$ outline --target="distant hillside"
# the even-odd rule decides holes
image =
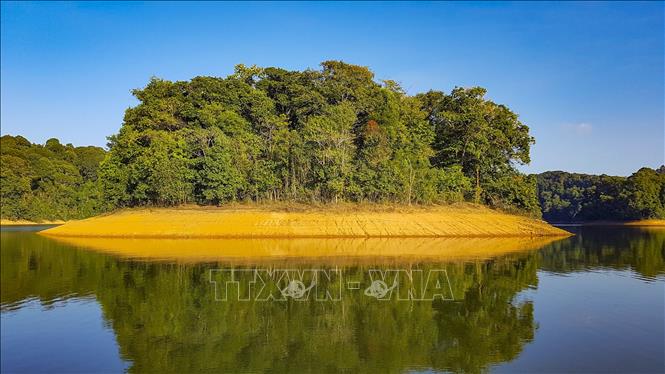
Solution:
[[[50,139],[43,145],[30,143],[25,137],[6,135],[0,138],[0,210],[2,219],[39,221],[46,220],[63,220],[86,217],[96,214],[101,210],[97,177],[98,167],[106,152],[101,148],[92,146],[75,147],[70,144],[63,145],[56,139]]]
[[[665,165],[658,169],[642,168],[629,177],[621,177],[602,175],[592,175],[552,171],[537,175],[538,196],[543,218],[549,222],[566,222],[639,220],[665,217]]]

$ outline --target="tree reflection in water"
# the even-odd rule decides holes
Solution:
[[[215,301],[214,290],[209,281],[209,270],[221,266],[215,263],[172,263],[128,260],[63,244],[29,233],[2,233],[2,311],[20,308],[23,301],[36,297],[47,305],[57,299],[93,294],[102,307],[105,318],[115,333],[122,357],[132,362],[131,371],[169,371],[186,372],[210,370],[239,371],[379,371],[400,372],[410,369],[427,369],[476,372],[515,358],[534,337],[537,326],[532,302],[516,297],[521,291],[538,285],[537,271],[569,272],[591,267],[632,268],[647,279],[665,273],[664,233],[660,231],[637,231],[626,236],[590,232],[549,244],[540,250],[507,254],[487,260],[424,262],[411,261],[406,267],[417,269],[446,269],[455,301],[380,301],[364,295],[361,289],[356,291],[344,290],[341,302],[298,301],[270,302]],[[388,264],[376,265],[349,262],[341,266],[344,281],[355,280],[365,287],[370,284],[368,269],[394,267]],[[300,263],[289,267],[313,268],[312,264]],[[317,268],[332,268],[335,264],[317,264]],[[247,262],[238,267],[252,267]],[[223,267],[235,266],[226,262]]]

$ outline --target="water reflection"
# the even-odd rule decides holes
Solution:
[[[580,234],[564,240],[553,243],[538,253],[542,260],[540,267],[544,270],[563,273],[593,269],[602,269],[606,268],[623,270],[630,269],[646,279],[653,280],[656,276],[665,274],[665,228],[659,227],[630,228],[604,227],[568,228],[569,229]]]
[[[147,238],[129,239],[107,238],[52,237],[55,241],[79,248],[112,254],[129,259],[186,263],[216,262],[253,264],[280,261],[289,263],[328,264],[366,264],[387,263],[454,261],[489,259],[505,254],[526,251],[541,248],[546,244],[561,240],[561,237],[442,238],[333,238],[323,239],[315,238],[279,239],[151,239]]]
[[[312,248],[347,249],[334,258],[297,261],[279,256],[268,264],[275,267],[340,268],[345,279],[354,280],[366,287],[370,283],[368,269],[393,267],[397,264],[413,269],[446,269],[455,301],[380,301],[346,289],[340,302],[267,302],[215,301],[208,270],[219,267],[251,268],[257,263],[228,256],[211,262],[211,252],[196,261],[179,257],[161,258],[161,262],[145,261],[158,247],[139,245],[135,254],[141,261],[129,259],[132,246],[90,242],[93,251],[82,249],[86,243],[62,243],[30,233],[3,232],[1,258],[1,298],[3,318],[3,358],[10,339],[4,329],[12,323],[4,316],[22,309],[44,308],[86,296],[93,297],[100,306],[104,319],[115,336],[120,356],[132,371],[289,371],[302,372],[319,371],[402,372],[406,370],[481,371],[525,356],[525,348],[536,338],[540,326],[554,324],[556,316],[539,320],[535,315],[535,297],[543,274],[574,274],[591,270],[615,269],[624,276],[640,278],[648,283],[665,283],[665,232],[633,229],[597,229],[580,232],[578,236],[548,243],[484,244],[478,242],[450,251],[448,259],[435,256],[435,245],[423,242],[418,246],[406,247],[404,242],[384,246],[383,261],[354,256],[364,244],[349,242],[345,245],[323,244]],[[496,249],[495,256],[462,256],[465,248],[479,247]],[[26,348],[46,357],[55,353],[36,342]],[[400,247],[413,254],[405,259],[389,253]],[[630,314],[611,315],[612,324],[633,318]],[[308,242],[289,246],[292,251],[307,251]],[[270,247],[257,244],[249,247],[259,253]],[[177,246],[163,243],[165,250],[176,250]],[[651,358],[650,365],[662,365],[662,361]],[[3,371],[12,370],[3,359]],[[78,339],[73,333],[64,339]],[[418,253],[430,254],[419,260]],[[378,251],[383,246],[370,244]]]

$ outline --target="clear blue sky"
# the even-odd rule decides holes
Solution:
[[[180,81],[199,75],[227,76],[237,63],[277,66],[292,69],[317,68],[321,60],[336,59],[371,67],[378,79],[395,79],[412,94],[432,89],[448,91],[455,86],[479,85],[488,89],[490,98],[513,108],[530,127],[537,140],[527,172],[554,170],[627,175],[642,166],[656,167],[664,162],[664,55],[664,3],[278,3],[1,3],[1,134],[20,134],[37,143],[54,136],[77,145],[105,145],[105,137],[118,131],[125,108],[137,104],[129,90],[144,86],[151,76]]]

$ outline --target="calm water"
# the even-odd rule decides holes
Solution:
[[[261,263],[260,259],[217,262],[150,261],[129,258],[59,242],[26,231],[1,232],[1,372],[192,371],[276,372],[379,372],[430,371],[476,372],[664,372],[665,364],[665,230],[614,228],[576,228],[577,235],[533,250],[502,254],[490,259],[426,260],[335,260]],[[328,272],[328,282],[321,282],[336,300],[239,301],[238,296],[252,289],[245,274],[237,277],[239,286],[223,301],[211,280],[211,269],[237,269],[239,274],[266,267],[273,269],[321,269]],[[437,282],[412,283],[414,290],[442,292],[433,302],[400,300],[407,287],[378,299],[369,291],[377,275],[392,269],[420,270],[420,274],[438,274]]]

